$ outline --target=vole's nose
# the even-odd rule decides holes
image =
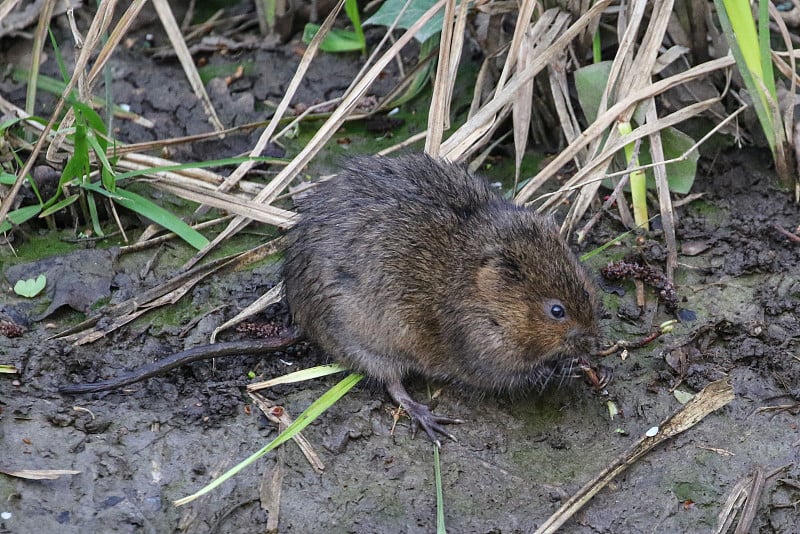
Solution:
[[[580,354],[591,354],[598,345],[598,340],[596,332],[578,327],[570,329],[567,333],[567,341],[577,355]]]

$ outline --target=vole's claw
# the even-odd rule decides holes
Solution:
[[[429,439],[434,443],[441,447],[441,443],[437,437],[437,433],[442,435],[457,443],[456,437],[445,429],[443,425],[448,424],[459,424],[465,422],[460,419],[437,415],[432,412],[429,407],[423,404],[416,404],[412,407],[404,406],[412,421],[412,437],[415,437],[420,427],[424,430]]]
[[[421,426],[424,429],[429,439],[440,447],[441,444],[437,437],[437,433],[445,436],[453,441],[457,441],[455,437],[446,430],[442,425],[464,423],[460,419],[444,416],[434,414],[427,405],[414,401],[407,392],[400,381],[398,380],[387,383],[387,390],[395,401],[402,405],[405,410],[412,421],[412,437],[414,437]]]

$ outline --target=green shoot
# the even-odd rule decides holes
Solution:
[[[341,52],[361,51],[362,55],[366,55],[366,42],[356,0],[346,0],[345,5],[345,10],[353,26],[353,30],[332,29],[325,37],[320,46],[323,51],[336,53]],[[304,29],[302,40],[306,44],[310,43],[313,38],[320,29],[320,25],[311,23],[307,23]]]
[[[631,171],[629,180],[633,207],[635,224],[647,231],[649,230],[646,193],[647,185],[645,172],[640,169]],[[624,148],[626,163],[631,167],[639,167],[638,157],[634,152],[634,147],[635,143],[627,143]],[[631,133],[632,129],[630,121],[618,123],[618,131],[623,136]]]
[[[599,27],[595,32],[593,36],[592,42],[593,62],[596,64],[602,62],[602,46],[600,32]]]

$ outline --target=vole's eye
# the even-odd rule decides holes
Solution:
[[[563,321],[567,316],[566,309],[561,301],[557,299],[551,299],[544,302],[544,310],[543,310],[548,317],[556,321]]]

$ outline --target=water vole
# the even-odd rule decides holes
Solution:
[[[364,158],[351,160],[338,176],[322,184],[300,205],[301,219],[289,232],[284,269],[287,299],[296,325],[335,360],[384,384],[395,401],[403,405],[413,420],[436,442],[435,432],[448,435],[442,425],[456,420],[433,414],[426,405],[414,401],[405,390],[403,379],[413,373],[478,389],[501,392],[543,387],[556,370],[576,356],[586,354],[597,335],[597,307],[592,283],[549,219],[501,198],[485,181],[457,165],[438,162],[426,156],[406,156],[398,158]]]
[[[437,432],[451,437],[442,426],[457,420],[433,414],[427,406],[411,399],[402,382],[411,373],[483,390],[501,392],[544,387],[552,376],[577,364],[574,357],[587,354],[597,334],[596,304],[593,285],[549,219],[503,199],[485,181],[457,165],[438,162],[425,156],[407,156],[393,159],[363,158],[351,160],[341,174],[317,187],[309,199],[301,203],[301,218],[287,234],[284,274],[287,300],[297,328],[337,361],[385,385],[391,396],[406,409],[416,426],[421,426],[434,442]],[[193,361],[236,354],[276,352],[298,340],[297,332],[289,331],[275,338],[197,346],[106,381],[60,387],[62,393],[86,393],[109,390],[148,378]]]

